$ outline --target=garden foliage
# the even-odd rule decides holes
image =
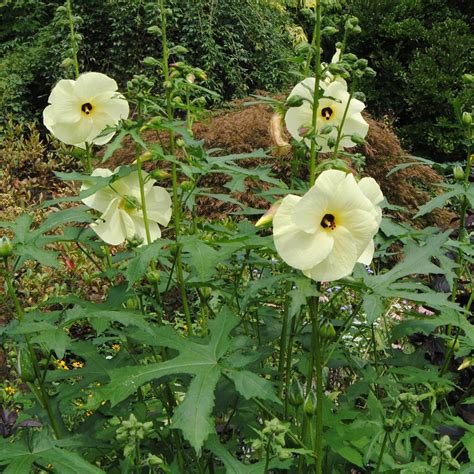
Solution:
[[[365,142],[369,123],[361,113],[365,105],[356,81],[375,74],[366,60],[346,51],[361,30],[358,18],[346,15],[340,32],[325,28],[321,1],[311,9],[315,33],[292,60],[296,86],[284,102],[262,96],[258,100],[276,109],[270,125],[276,143],[272,155],[263,150],[227,155],[195,138],[192,125],[216,86],[234,71],[237,79],[252,77],[249,65],[239,66],[217,39],[222,32],[210,21],[206,38],[216,55],[205,58],[219,73],[214,79],[194,64],[175,60],[185,48],[172,37],[185,13],[172,0],[147,3],[156,17],[139,31],[153,51],[130,51],[130,69],[114,64],[123,79],[119,85],[104,73],[80,74],[87,61],[99,68],[85,34],[87,21],[76,21],[76,7],[85,13],[86,3],[66,1],[54,15],[62,18],[56,29],[67,81],[48,83],[51,91],[43,116],[58,156],[76,168],[56,172],[56,177],[69,185],[68,196],[51,195],[37,215],[29,208],[15,219],[0,222],[0,270],[6,319],[0,328],[0,342],[7,359],[7,375],[0,385],[0,463],[5,472],[116,473],[304,473],[469,473],[474,460],[473,398],[472,247],[474,192],[471,176],[474,131],[471,104],[457,102],[457,127],[467,159],[432,199],[421,207],[411,223],[397,218],[404,210],[387,202],[375,178],[363,177],[364,156],[352,152]],[[18,282],[38,275],[47,268],[68,273],[67,282],[33,303]],[[458,215],[451,229],[421,228],[416,219],[447,205]],[[213,220],[197,214],[197,200],[226,201],[240,209],[225,219]],[[212,2],[192,4],[210,13],[244,11],[253,2]],[[251,191],[267,201],[268,211],[255,223],[262,210],[243,205],[236,194]],[[280,180],[266,163],[275,158],[295,160],[290,175]],[[112,170],[105,168],[126,141],[134,152],[131,161]],[[322,63],[321,42],[336,34],[342,41],[332,59]],[[205,180],[212,175],[226,176],[225,192],[216,192]],[[229,21],[226,36],[238,50],[238,39],[230,32],[243,26]],[[146,67],[138,77],[127,77],[146,56]],[[8,127],[11,150],[21,149],[25,141],[10,142],[16,128]],[[398,168],[417,167],[421,161],[415,158]],[[255,25],[248,30],[257,36],[266,30]],[[290,144],[281,128],[285,122],[292,139]],[[474,77],[466,73],[463,83],[472,84]],[[111,36],[124,34],[116,24]],[[30,2],[20,2],[18,12]]]

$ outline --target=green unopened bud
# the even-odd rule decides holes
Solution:
[[[127,309],[138,309],[138,304],[136,298],[130,298],[126,301],[125,305]]]
[[[181,45],[178,45],[173,47],[169,49],[169,54],[184,54],[188,52],[188,49],[185,47]]]
[[[361,101],[364,102],[366,101],[366,95],[362,92],[355,92],[353,96],[353,98]]]
[[[185,143],[183,139],[182,138],[178,138],[175,143],[177,147],[182,148],[185,146]]]
[[[278,452],[278,456],[279,460],[283,461],[291,458],[292,457],[292,453],[290,450],[286,449],[282,449]]]
[[[168,16],[172,16],[173,14],[173,10],[170,8],[165,8],[164,11],[165,15]]]
[[[460,345],[459,340],[455,339],[452,339],[445,341],[445,347],[449,350],[453,350],[451,351],[455,352],[459,351],[460,347]]]
[[[355,133],[351,135],[351,141],[362,146],[365,142],[364,138],[360,135],[356,133]]]
[[[141,163],[152,160],[153,156],[151,152],[149,151],[147,151],[140,155],[138,159],[139,159]]]
[[[2,236],[0,239],[0,257],[5,258],[11,255],[13,250],[13,248],[12,244],[10,240],[7,236]]]
[[[300,107],[303,103],[304,99],[301,96],[297,95],[293,95],[289,97],[288,97],[286,101],[286,105],[289,107]]]
[[[195,74],[197,79],[204,81],[205,81],[208,79],[207,75],[203,70],[199,68],[195,68],[194,71]]]
[[[303,408],[306,415],[310,417],[314,416],[316,414],[317,404],[316,396],[314,392],[310,391],[307,396],[304,403],[304,407]]]
[[[326,135],[332,132],[334,128],[334,126],[330,125],[324,125],[326,126],[322,127],[320,131],[318,132],[322,135]]]
[[[65,69],[73,65],[73,60],[70,58],[65,58],[61,63],[61,67],[63,67]]]
[[[343,60],[352,63],[357,61],[358,62],[363,60],[358,60],[357,56],[355,54],[351,53],[345,53],[343,56]],[[366,65],[367,67],[367,64]]]
[[[162,169],[156,168],[150,172],[150,174],[152,178],[157,180],[166,179],[170,178],[170,173],[167,171]]]
[[[348,31],[351,31],[351,33],[356,34],[360,34],[362,31],[361,27],[358,25],[354,26]]]
[[[144,65],[153,67],[156,66],[160,65],[160,61],[150,56],[149,57],[145,57],[142,61]]]
[[[328,67],[329,72],[334,75],[341,75],[347,73],[347,70],[341,65],[337,63],[331,63]]]
[[[308,54],[311,48],[310,44],[306,42],[300,42],[295,48],[296,52],[301,55],[305,55]]]
[[[388,432],[390,432],[394,430],[396,425],[396,420],[394,420],[390,418],[386,418],[384,422],[384,430]]]
[[[377,73],[376,72],[373,68],[369,67],[366,67],[364,71],[364,75],[366,75],[368,77],[375,77]]]
[[[456,181],[463,181],[465,177],[464,171],[462,167],[460,165],[456,165],[453,169],[453,176]]]
[[[291,384],[288,396],[289,403],[293,406],[298,407],[302,405],[304,401],[304,391],[302,386],[298,379],[296,380]]]
[[[156,25],[150,26],[152,27],[147,28],[147,32],[153,35],[158,36],[162,34],[162,30]]]
[[[153,271],[149,271],[146,275],[146,277],[149,283],[159,283],[160,281],[160,272],[156,270],[151,270]]]
[[[336,332],[334,327],[331,323],[327,322],[321,326],[320,329],[320,334],[322,338],[331,339],[335,337],[336,336]]]
[[[339,32],[339,31],[336,27],[332,26],[327,26],[323,28],[321,32],[324,35],[329,35],[327,36],[333,35]]]
[[[464,83],[469,84],[473,84],[474,82],[474,74],[465,73],[467,74],[463,74],[462,79]]]
[[[463,124],[467,125],[471,125],[472,123],[472,114],[466,111],[462,113],[462,120]]]
[[[327,143],[328,147],[333,148],[334,148],[336,144],[336,139],[334,137],[330,137],[327,139]]]
[[[172,82],[168,80],[166,81],[164,81],[163,84],[164,89],[168,90],[172,88]]]
[[[193,184],[191,181],[187,180],[180,183],[180,186],[183,191],[189,191],[193,188]]]
[[[368,67],[368,60],[364,58],[361,58],[356,61],[355,67],[357,68],[364,69]]]

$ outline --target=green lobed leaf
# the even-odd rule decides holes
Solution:
[[[224,372],[234,383],[237,390],[245,399],[249,400],[253,398],[258,398],[264,400],[269,400],[278,404],[282,404],[276,395],[273,385],[271,382],[261,377],[256,374],[246,370],[237,371],[233,370],[228,370]]]
[[[181,429],[185,438],[193,447],[199,456],[203,445],[210,434],[215,433],[214,422],[211,417],[211,413],[214,405],[214,394],[215,388],[220,377],[220,369],[216,366],[209,366],[206,370],[196,376],[192,381],[188,390],[184,401],[178,406],[172,419],[172,427]]]

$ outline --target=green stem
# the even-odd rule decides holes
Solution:
[[[299,314],[293,317],[291,323],[290,331],[288,341],[286,348],[286,360],[285,383],[285,408],[284,413],[285,421],[288,417],[289,401],[289,395],[291,376],[292,362],[293,344],[299,317]]]
[[[146,239],[148,246],[151,242],[151,237],[149,225],[148,216],[147,205],[145,195],[145,184],[143,175],[142,170],[142,163],[139,155],[136,160],[137,164],[138,180],[139,180],[141,208],[143,215],[144,224],[145,228]]]
[[[46,411],[52,428],[57,439],[62,438],[62,431],[59,423],[58,423],[51,407],[49,397],[42,382],[41,371],[33,348],[30,342],[29,338],[26,334],[24,335],[36,379],[38,382],[40,394],[39,396],[36,390],[32,390],[41,405]],[[8,258],[5,256],[4,261],[5,269],[4,276],[7,287],[8,294],[14,303],[15,308],[20,326],[24,319],[24,312],[15,290],[10,272],[8,266]]]
[[[312,123],[312,130],[315,135],[317,132],[316,128],[317,126],[317,114],[318,112],[320,95],[319,86],[321,75],[321,2],[318,1],[315,8],[315,24],[314,47],[316,50],[316,67],[315,82],[313,94]],[[311,139],[310,154],[310,179],[309,181],[310,187],[314,185],[315,179],[317,155],[316,146],[316,138],[315,136]]]
[[[270,439],[269,439],[266,446],[266,456],[265,461],[264,474],[266,474],[268,473],[270,457]]]
[[[383,440],[381,450],[379,454],[379,455],[376,468],[374,472],[374,474],[378,474],[380,469],[385,449],[388,439],[389,434],[388,431],[386,431]]]
[[[66,6],[68,15],[70,31],[70,37],[72,54],[72,58],[74,67],[74,71],[76,79],[79,77],[79,68],[77,56],[77,51],[78,51],[75,33],[74,29],[74,25],[72,11],[71,0],[67,0]]]
[[[177,253],[176,260],[177,278],[180,289],[184,311],[187,323],[189,336],[193,334],[191,319],[187,298],[185,284],[183,277],[183,267],[181,257],[181,248],[179,243],[180,231],[180,205],[178,193],[177,166],[173,160],[172,165],[172,179],[173,209],[174,223]],[[160,0],[161,23],[162,37],[162,57],[163,75],[166,86],[166,108],[168,121],[172,122],[174,117],[172,101],[172,91],[169,85],[170,80],[169,71],[169,51],[167,41],[167,21],[166,17],[165,4],[164,0]],[[171,154],[175,156],[175,137],[174,132],[171,128],[169,131],[169,145]]]
[[[288,323],[289,315],[290,299],[289,295],[291,290],[292,281],[287,281],[285,289],[285,299],[284,303],[283,316],[282,329],[280,339],[279,364],[278,370],[279,370],[281,386],[280,392],[280,396],[282,396],[284,390],[284,386],[283,382],[284,378],[285,360],[285,356],[288,334]]]
[[[334,148],[333,157],[333,159],[337,158],[337,154],[338,152],[339,146],[342,136],[344,122],[345,122],[349,108],[353,95],[355,86],[353,81],[353,83],[351,89],[349,93],[349,98],[346,105],[341,122],[338,127],[338,131]]]
[[[312,341],[315,346],[314,350],[314,354],[316,373],[316,394],[317,398],[316,415],[316,420],[314,445],[314,451],[316,454],[316,474],[322,474],[323,450],[322,438],[323,436],[323,379],[322,381],[323,373],[322,339],[320,331],[320,324],[316,305],[313,322],[316,326],[316,340]]]

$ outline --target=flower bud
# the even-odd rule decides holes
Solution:
[[[143,64],[147,66],[156,66],[160,65],[160,61],[155,58],[148,56],[149,57],[145,57],[142,61]]]
[[[304,407],[303,408],[306,415],[310,417],[314,416],[316,414],[317,406],[316,394],[312,391],[310,391],[307,396],[304,403]]]
[[[336,143],[336,139],[334,137],[330,137],[327,139],[327,143],[328,147],[332,148],[335,147]]]
[[[191,73],[186,76],[186,81],[191,84],[193,84],[195,81],[196,80],[196,76],[192,73]]]
[[[347,73],[347,71],[344,67],[339,64],[335,63],[331,63],[328,67],[329,72],[334,75],[341,75]]]
[[[322,29],[321,33],[323,34],[321,35],[326,35],[328,36],[333,35],[339,32],[339,31],[336,27],[332,26],[326,26],[326,27]]]
[[[296,52],[301,55],[305,55],[308,54],[311,48],[310,44],[309,44],[306,42],[300,42],[295,48]]]
[[[462,120],[463,124],[467,125],[471,125],[472,123],[472,116],[469,112],[465,111],[462,115]]]
[[[7,236],[2,236],[0,239],[0,257],[4,258],[8,257],[12,254],[13,248],[12,244],[10,240]]]
[[[168,90],[172,88],[172,82],[168,80],[163,82],[163,86],[165,90]]]
[[[465,177],[464,171],[462,167],[460,165],[456,165],[453,169],[453,175],[455,180],[458,181],[463,181]]]
[[[459,366],[457,369],[458,371],[463,370],[473,365],[473,359],[472,357],[468,357],[463,360],[463,361]]]
[[[136,299],[134,298],[130,298],[126,301],[125,305],[127,309],[138,309],[138,305]]]
[[[154,25],[147,28],[147,32],[153,35],[157,36],[161,35],[162,31],[157,25]]]
[[[189,191],[193,188],[193,184],[191,181],[187,180],[180,183],[180,188],[184,191]]]
[[[170,55],[171,54],[184,54],[188,52],[188,49],[185,47],[181,45],[178,45],[173,47],[169,50]]]
[[[70,58],[65,58],[61,63],[61,67],[63,67],[65,69],[73,65],[73,60]]]
[[[182,148],[185,146],[185,143],[183,139],[182,138],[178,138],[175,143],[177,147]]]
[[[357,144],[362,145],[366,142],[365,141],[363,137],[356,133],[355,133],[351,135],[351,141]]]
[[[386,418],[384,422],[384,430],[388,432],[390,432],[394,430],[396,425],[396,420],[394,420],[390,418]]]
[[[149,271],[146,275],[146,277],[149,283],[159,283],[160,281],[160,272],[155,270],[151,270],[153,271]]]
[[[258,227],[271,223],[275,214],[281,203],[281,200],[278,200],[264,213],[256,223],[255,226]]]
[[[326,135],[332,132],[332,131],[334,127],[331,125],[326,125],[318,132],[322,135]]]
[[[204,81],[205,81],[208,79],[207,75],[203,70],[199,68],[195,68],[194,70],[195,76],[196,74],[197,79]]]
[[[299,107],[303,104],[303,100],[304,100],[301,96],[297,95],[293,95],[286,100],[286,105],[289,107]]]
[[[368,67],[368,60],[364,58],[362,58],[357,60],[355,66],[358,68],[364,69]]]
[[[446,341],[445,342],[445,347],[449,350],[453,350],[451,351],[456,352],[459,350],[460,346],[459,340],[455,339],[450,339]]]
[[[166,179],[170,178],[170,173],[167,171],[162,169],[156,168],[150,172],[150,174],[152,178],[157,180]]]
[[[363,102],[367,101],[366,100],[366,95],[362,92],[355,92],[353,96],[353,98],[354,98]]]
[[[343,61],[354,62],[358,62],[363,60],[358,60],[357,56],[355,54],[351,53],[347,53],[343,55]],[[367,65],[368,64],[364,65],[367,66]]]
[[[153,156],[151,152],[150,151],[146,151],[138,158],[142,163],[146,161],[152,160]]]
[[[304,391],[302,386],[298,379],[296,380],[291,384],[288,396],[289,403],[293,406],[297,407],[303,404],[304,400]]]
[[[336,332],[334,327],[331,323],[327,322],[321,326],[320,329],[320,334],[322,338],[328,339],[332,339],[336,336]]]
[[[369,67],[366,67],[364,71],[364,74],[368,77],[375,77],[377,73],[376,72],[373,68]]]

